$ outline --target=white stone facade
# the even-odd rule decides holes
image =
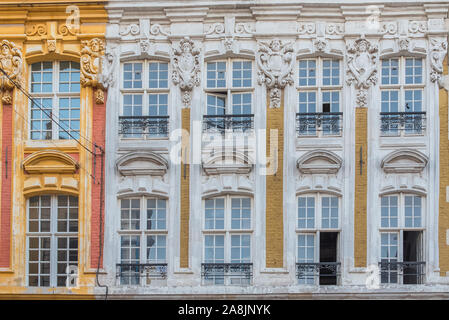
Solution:
[[[347,294],[397,294],[409,292],[436,294],[449,291],[449,277],[441,277],[439,270],[438,228],[439,146],[438,89],[443,84],[442,61],[447,52],[448,16],[449,4],[442,1],[388,1],[369,7],[370,1],[326,1],[316,5],[314,1],[111,1],[107,5],[109,20],[106,37],[107,55],[103,63],[103,81],[108,88],[107,105],[106,208],[104,271],[99,280],[109,286],[109,294],[120,296],[256,295]],[[422,230],[425,267],[425,285],[382,285],[377,289],[368,289],[366,284],[371,268],[354,268],[354,189],[355,163],[361,159],[355,149],[355,106],[368,107],[368,167],[362,168],[368,172],[367,219],[367,266],[376,266],[380,260],[380,216],[382,195],[406,193],[422,196],[424,221]],[[168,96],[168,131],[181,128],[181,108],[190,108],[192,148],[203,146],[201,152],[191,152],[190,183],[189,269],[180,268],[180,198],[181,164],[172,162],[169,154],[179,145],[179,136],[145,139],[120,136],[118,118],[122,115],[124,94],[139,92],[145,97],[148,91],[123,88],[125,63],[140,61],[146,66],[151,61],[168,62],[168,88],[164,91]],[[252,198],[251,261],[253,265],[252,285],[202,285],[204,199],[217,195],[240,195]],[[207,63],[214,61],[232,62],[238,60],[251,61],[252,82],[247,91],[252,97],[251,112],[254,116],[254,133],[245,134],[251,147],[232,153],[232,144],[224,148],[238,164],[225,166],[220,152],[210,156],[210,149],[195,132],[200,133],[207,102]],[[155,197],[167,200],[166,255],[167,279],[147,285],[122,286],[116,280],[116,264],[120,262],[120,199],[131,197]],[[300,285],[296,277],[298,196],[317,192],[333,195],[339,198],[338,258],[341,263],[341,275],[337,286]],[[265,141],[266,110],[279,106],[282,91],[284,95],[284,173],[284,199],[284,269],[270,269],[265,266],[265,204],[267,192],[265,185],[265,168],[259,155],[265,153],[261,147]],[[402,134],[394,137],[380,135],[382,90],[390,87],[382,85],[382,59],[393,58],[403,62],[407,57],[422,58],[423,82],[415,88],[422,90],[422,109],[425,113],[426,130],[410,136]],[[343,113],[340,134],[329,136],[321,133],[313,137],[298,137],[295,118],[299,108],[299,60],[316,60],[319,73],[324,60],[338,60],[338,85],[317,87],[315,92],[338,91],[339,112]],[[181,67],[185,42],[192,57]],[[278,54],[279,60],[267,63],[273,54]],[[143,82],[149,80],[144,69]],[[98,295],[103,293],[103,288],[97,288]]]

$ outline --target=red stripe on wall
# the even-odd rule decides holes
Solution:
[[[11,213],[12,171],[12,123],[12,105],[7,105],[3,104],[2,131],[2,153],[1,190],[0,235],[0,267],[5,268],[10,267],[11,241]]]
[[[100,247],[100,201],[103,201],[103,209],[102,218],[103,222],[101,226],[103,230],[102,235],[103,249],[104,247],[104,199],[100,199],[101,195],[101,162],[100,149],[95,149],[93,145],[91,150],[95,150],[98,155],[96,157],[96,164],[92,158],[92,167],[95,173],[95,183],[92,179],[91,208],[91,262],[90,264],[92,268],[97,268],[98,264],[99,251]],[[106,94],[105,92],[105,104],[97,104],[94,97],[93,99],[92,138],[92,142],[100,146],[105,150],[105,128]],[[102,268],[103,262],[103,253],[100,262],[100,268]],[[103,169],[103,175],[104,173],[104,167]]]

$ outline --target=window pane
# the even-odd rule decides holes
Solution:
[[[315,86],[316,84],[316,61],[314,60],[300,60],[299,65],[299,85],[302,86]]]
[[[224,229],[224,198],[216,198],[212,199],[205,200],[205,229],[215,229],[220,230]]]
[[[233,67],[233,74],[232,80],[233,78],[233,82],[232,86],[235,87],[251,87],[252,79],[251,80],[252,74],[252,62],[250,61],[234,61],[232,65]]]
[[[168,88],[168,63],[158,63],[154,62],[149,64],[149,88]]]
[[[209,62],[211,63],[207,63],[207,87],[210,88],[225,88],[226,86],[226,63],[224,62]]]
[[[166,200],[162,199],[157,200],[154,199],[147,200],[147,230],[166,230]]]
[[[299,197],[298,200],[298,219],[297,217],[298,223],[298,228],[301,229],[314,228],[315,226],[315,198],[313,197]]]

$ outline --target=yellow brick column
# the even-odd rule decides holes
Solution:
[[[449,203],[447,197],[447,190],[449,187],[449,166],[448,157],[449,153],[448,124],[448,91],[444,88],[440,88],[439,93],[439,108],[440,130],[439,162],[439,182],[440,180],[439,194],[439,257],[440,275],[444,277],[449,270],[449,246],[447,243],[447,231],[449,228]],[[448,76],[447,55],[443,63],[444,68],[443,72],[443,76]]]
[[[190,167],[189,163],[190,149],[190,108],[183,108],[181,112],[183,134],[181,140],[182,144],[181,157],[181,165],[180,198],[181,203],[180,206],[180,268],[189,268],[189,231],[190,209]]]
[[[354,267],[366,267],[367,251],[367,169],[368,165],[367,156],[368,149],[367,130],[367,126],[368,108],[357,107],[355,113],[355,152],[356,158],[355,168],[354,209]]]
[[[274,167],[276,174],[272,174],[269,169],[266,178],[266,268],[283,268],[283,242],[284,238],[283,223],[283,162],[284,140],[284,90],[281,91],[281,103],[279,108],[270,108],[269,91],[267,93],[267,118],[266,135],[267,157],[270,167]],[[277,130],[277,142],[273,140],[273,145],[271,145],[271,137],[270,130]],[[271,152],[272,148],[275,151]]]

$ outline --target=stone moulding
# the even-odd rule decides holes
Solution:
[[[25,171],[30,174],[55,173],[72,174],[76,172],[79,166],[76,160],[69,155],[63,152],[56,150],[44,150],[35,152],[30,155],[23,160],[22,166]]]
[[[385,173],[419,173],[423,171],[426,166],[428,162],[428,157],[424,154],[416,150],[410,149],[401,149],[392,152],[385,156],[381,163],[381,167]]]
[[[126,176],[148,175],[153,176],[163,176],[167,171],[169,167],[168,161],[165,158],[158,154],[153,152],[133,152],[122,156],[117,160],[116,165],[118,171],[121,175]]]
[[[234,152],[229,154],[223,153],[217,153],[202,164],[202,168],[207,175],[233,174],[249,174],[254,166],[247,156],[238,152]]]
[[[297,167],[300,172],[304,174],[336,174],[340,169],[342,165],[343,161],[339,156],[332,152],[325,150],[315,150],[306,153],[300,157],[297,161]]]

